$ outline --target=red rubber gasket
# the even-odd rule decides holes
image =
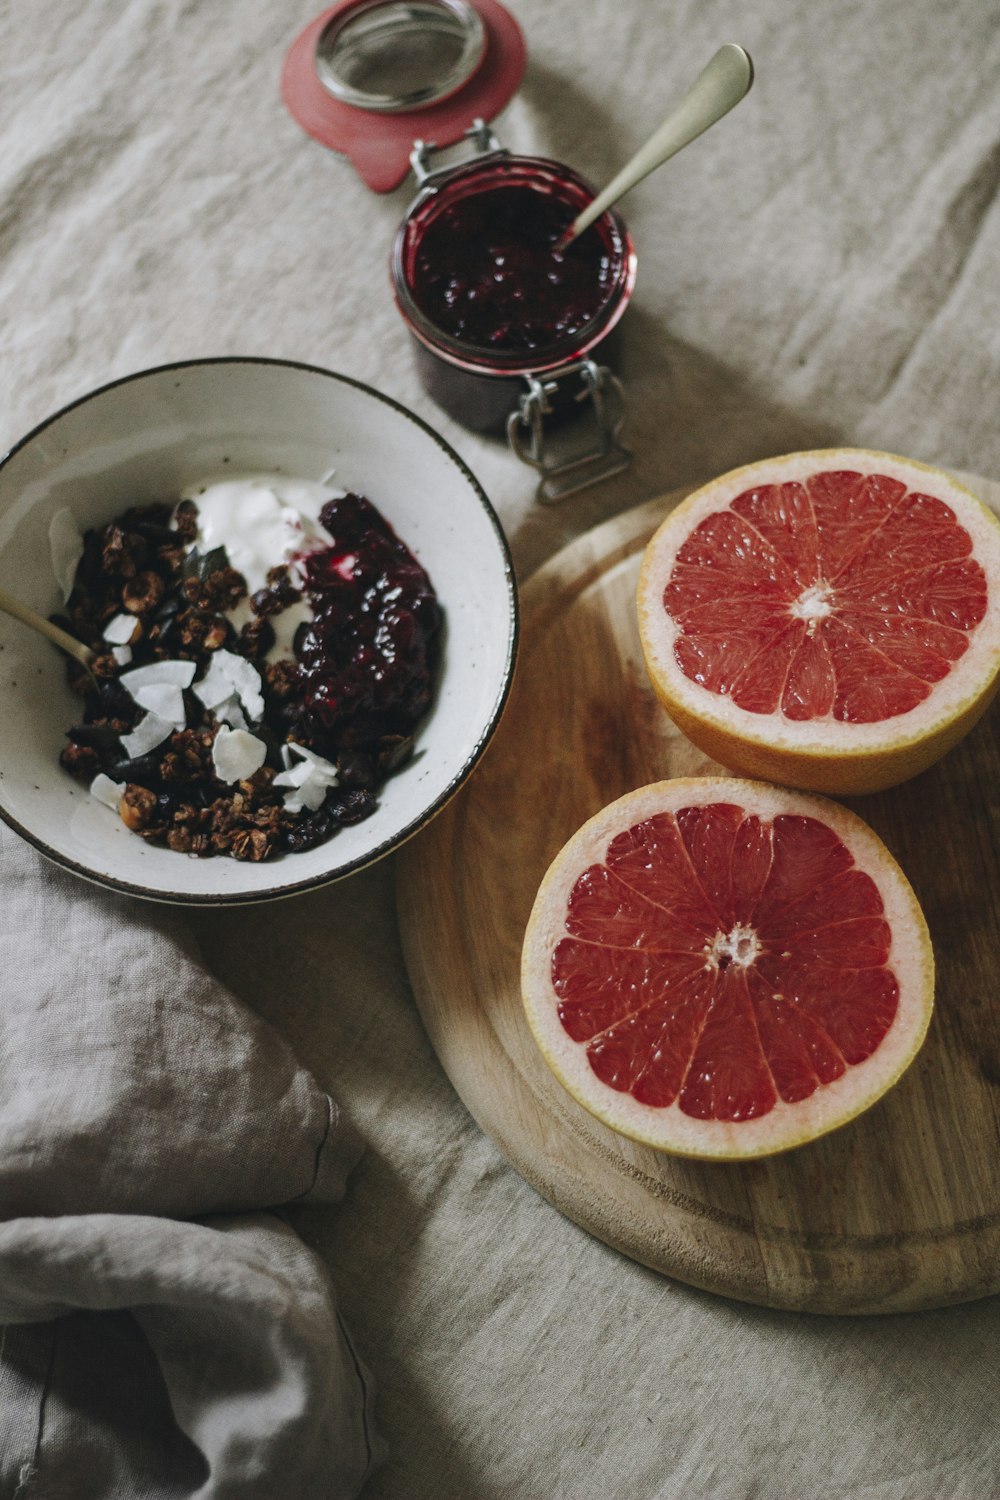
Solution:
[[[319,143],[350,159],[365,185],[379,193],[391,192],[403,182],[409,170],[409,154],[418,137],[442,147],[458,143],[475,118],[493,119],[511,99],[521,83],[527,59],[523,34],[514,17],[495,0],[468,0],[480,17],[486,31],[486,50],[482,61],[468,80],[446,98],[419,109],[395,114],[383,114],[359,109],[336,99],[323,87],[314,64],[318,39],[333,17],[353,6],[357,0],[341,0],[313,20],[299,35],[286,56],[281,79],[282,96],[287,108],[303,130]]]

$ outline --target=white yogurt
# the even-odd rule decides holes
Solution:
[[[347,492],[324,483],[272,475],[259,475],[190,486],[182,495],[197,505],[199,529],[194,543],[202,553],[224,546],[231,566],[244,576],[251,594],[266,586],[266,575],[272,567],[293,562],[300,554],[331,545],[332,539],[319,522],[319,513],[328,500],[341,497]]]
[[[192,546],[204,553],[223,546],[231,566],[243,575],[251,595],[265,586],[270,569],[288,563],[299,585],[304,582],[303,554],[329,546],[333,539],[320,523],[320,511],[327,502],[348,493],[327,483],[273,475],[249,475],[208,483],[197,483],[184,490],[181,498],[193,501],[198,510],[198,531]],[[298,625],[312,619],[312,605],[304,597],[269,618],[275,633],[275,642],[267,654],[268,661],[290,656]],[[227,615],[237,632],[255,616],[247,596]]]

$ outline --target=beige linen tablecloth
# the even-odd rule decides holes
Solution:
[[[109,379],[167,360],[218,354],[276,355],[326,365],[377,385],[439,427],[485,484],[507,528],[522,576],[579,531],[647,497],[769,452],[848,441],[1000,476],[996,390],[1000,359],[1000,12],[994,0],[849,0],[822,5],[801,1],[508,0],[528,35],[530,71],[499,126],[508,146],[565,159],[596,181],[610,176],[722,40],[740,40],[753,52],[759,79],[744,106],[628,200],[641,274],[625,337],[631,472],[554,510],[534,506],[532,478],[500,444],[470,436],[442,415],[419,389],[388,289],[385,256],[409,192],[373,197],[346,165],[307,140],[281,108],[277,82],[284,50],[315,9],[305,1],[51,0],[0,12],[0,340],[4,378],[0,439],[13,441],[60,404]],[[358,1124],[368,1146],[341,1207],[299,1209],[294,1223],[330,1268],[346,1320],[379,1385],[378,1418],[390,1455],[364,1500],[979,1500],[1000,1495],[1000,1301],[870,1322],[797,1317],[730,1303],[657,1277],[589,1238],[528,1189],[467,1116],[437,1064],[414,1010],[397,941],[390,861],[335,888],[261,912],[200,913],[192,922],[211,964],[235,991],[272,1021]]]
[[[362,1145],[349,1122],[274,1031],[208,975],[184,923],[167,907],[114,896],[52,867],[4,825],[0,825],[0,969],[3,979],[0,1061],[0,1471],[0,1496],[25,1500],[269,1500],[282,1492],[302,1500],[351,1500],[380,1454],[372,1423],[371,1384],[338,1313],[326,1268],[273,1209],[281,1205],[339,1202]]]

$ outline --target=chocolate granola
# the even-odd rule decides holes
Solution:
[[[248,597],[248,585],[221,548],[197,551],[198,511],[192,500],[129,508],[107,525],[87,531],[66,615],[52,617],[93,649],[92,677],[74,661],[67,663],[71,684],[83,700],[80,721],[69,729],[60,760],[65,769],[117,808],[122,821],[141,838],[195,856],[225,855],[254,862],[316,847],[343,825],[358,822],[375,812],[379,788],[411,755],[414,731],[430,705],[438,665],[441,611],[429,577],[374,506],[360,495],[349,494],[326,503],[320,517],[332,544],[306,551],[293,568],[276,565],[249,601],[252,614],[237,627],[230,616]],[[305,597],[312,617],[298,627],[291,656],[273,657],[276,616]],[[258,768],[227,781],[219,768],[240,765],[248,753]],[[168,723],[171,727],[156,744],[144,747]],[[233,682],[226,702],[215,701]]]

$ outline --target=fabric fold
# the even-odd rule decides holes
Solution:
[[[68,1496],[263,1500],[293,1494],[305,1500],[339,1500],[356,1494],[372,1462],[370,1385],[340,1322],[325,1269],[273,1209],[294,1201],[338,1202],[362,1143],[339,1109],[281,1038],[207,973],[178,914],[96,890],[51,867],[4,827],[0,832],[0,965],[8,979],[0,1029],[0,1321],[7,1325],[0,1355],[0,1492],[27,1500]]]
[[[193,1223],[138,1216],[102,1215],[16,1220],[0,1226],[0,1318],[10,1324],[30,1323],[39,1348],[51,1351],[41,1389],[39,1422],[20,1458],[32,1477],[24,1495],[185,1494],[205,1500],[265,1500],[292,1492],[306,1500],[353,1494],[372,1460],[369,1384],[341,1330],[325,1270],[285,1223],[270,1213]],[[149,1348],[147,1358],[112,1319],[129,1312]],[[133,1393],[137,1384],[147,1391],[148,1407],[137,1412]],[[101,1485],[101,1475],[111,1467],[117,1476],[114,1490]],[[118,1386],[126,1376],[134,1387],[126,1404]]]

